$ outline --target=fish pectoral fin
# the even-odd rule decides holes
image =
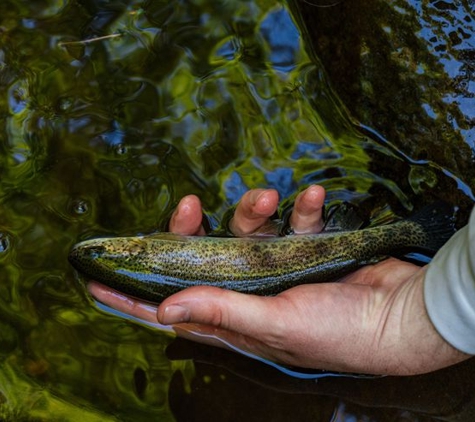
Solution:
[[[347,202],[342,202],[341,204],[331,207],[325,219],[325,225],[323,231],[326,232],[352,231],[360,229],[366,221],[358,214],[356,206]]]
[[[378,255],[363,261],[361,262],[362,266],[370,265],[374,265],[391,257],[387,255]]]

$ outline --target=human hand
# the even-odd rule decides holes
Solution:
[[[338,283],[313,284],[294,287],[274,297],[258,297],[210,287],[194,287],[178,293],[167,299],[158,307],[132,299],[103,286],[93,283],[89,287],[91,293],[100,301],[121,311],[147,321],[171,324],[180,336],[221,347],[227,343],[239,349],[279,362],[296,366],[347,372],[404,375],[429,372],[458,362],[469,357],[454,349],[440,337],[427,316],[423,299],[423,282],[425,269],[399,260],[390,259],[376,265],[363,268]],[[270,190],[253,190],[244,195],[230,224],[234,233],[241,235],[253,233],[274,213],[278,202],[277,192]],[[322,225],[321,216],[324,194],[322,187],[311,187],[297,198],[290,222],[297,233],[320,232]],[[171,219],[170,230],[184,234],[204,234],[201,224],[201,206],[197,197],[190,196],[183,199]]]
[[[229,224],[229,228],[235,236],[249,236],[266,224],[277,208],[279,199],[277,191],[270,189],[254,189],[245,193],[241,199]],[[313,185],[298,195],[295,202],[293,211],[288,221],[296,234],[317,233],[321,231],[323,227],[322,213],[325,196],[325,190],[321,186]],[[187,195],[180,201],[170,220],[169,230],[174,233],[184,235],[204,235],[205,231],[202,224],[202,216],[201,203],[198,197],[194,195]]]

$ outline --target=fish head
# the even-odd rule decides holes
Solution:
[[[89,280],[94,280],[130,296],[157,303],[161,302],[164,298],[179,290],[176,279],[160,272],[155,273],[155,269],[160,266],[160,259],[155,260],[155,250],[163,248],[165,259],[170,248],[169,244],[170,240],[180,244],[184,243],[183,237],[165,234],[160,236],[156,235],[152,236],[105,238],[93,239],[81,242],[75,245],[69,253],[69,261],[75,269]],[[175,253],[170,253],[170,259],[175,259]],[[176,249],[171,248],[171,252]]]
[[[99,281],[104,278],[108,277],[127,263],[130,267],[130,263],[138,255],[144,252],[145,245],[137,237],[135,241],[130,238],[100,238],[83,241],[77,244],[73,247],[69,254],[69,260],[73,267],[81,273]]]

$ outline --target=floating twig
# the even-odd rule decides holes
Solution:
[[[120,37],[124,34],[121,33],[115,33],[117,34],[112,34],[99,37],[92,38],[84,40],[77,41],[61,42],[57,44],[60,46],[72,45],[87,44],[108,39]]]

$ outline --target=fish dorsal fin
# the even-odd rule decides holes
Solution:
[[[349,231],[357,230],[363,226],[364,221],[358,213],[356,207],[348,202],[342,202],[342,203],[331,208],[328,213],[323,231],[326,232]]]
[[[181,241],[185,241],[191,237],[193,236],[186,236],[169,232],[156,232],[158,233],[153,233],[141,236],[139,237],[142,239],[147,239],[154,240],[152,239],[160,240]]]

